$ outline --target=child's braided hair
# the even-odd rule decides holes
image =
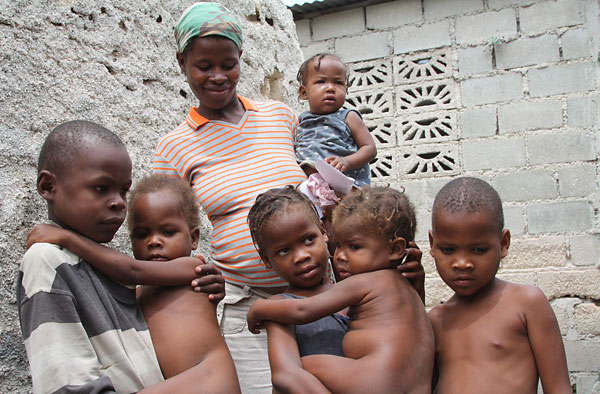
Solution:
[[[293,206],[305,211],[310,218],[314,220],[317,225],[321,227],[321,222],[314,206],[310,200],[302,193],[290,185],[286,187],[271,189],[259,195],[249,212],[247,219],[253,241],[258,250],[264,250],[266,245],[263,235],[265,226],[269,219],[276,213],[283,213]]]
[[[352,225],[364,232],[390,241],[400,237],[409,242],[414,240],[416,225],[416,216],[414,208],[405,194],[389,187],[364,187],[347,194],[333,212],[332,219],[333,227],[342,222],[345,226]]]

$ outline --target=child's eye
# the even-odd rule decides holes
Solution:
[[[175,234],[177,232],[174,230],[167,230],[163,231],[163,234],[167,236],[171,236]]]
[[[478,248],[474,248],[472,249],[473,253],[478,254],[484,254],[486,253],[488,249],[479,247]]]
[[[103,185],[97,185],[95,186],[94,187],[94,188],[96,191],[101,193],[106,191],[107,190],[107,186]]]
[[[353,244],[349,245],[349,248],[352,250],[358,250],[362,247],[361,246],[356,244]]]
[[[308,245],[312,244],[316,237],[313,235],[309,235],[311,236],[306,237],[304,241],[305,246],[306,245]]]
[[[145,238],[147,234],[146,232],[136,231],[131,233],[131,238],[136,239],[140,239]]]
[[[289,249],[288,248],[284,248],[279,250],[275,253],[277,254],[275,255],[282,256],[288,253],[289,251]]]
[[[454,249],[452,248],[447,247],[443,247],[439,249],[441,250],[441,252],[445,254],[450,254],[454,252]]]

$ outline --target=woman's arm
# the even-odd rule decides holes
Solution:
[[[358,150],[354,153],[344,157],[334,156],[328,157],[324,160],[337,169],[342,172],[359,168],[369,163],[376,155],[376,149],[375,144],[369,131],[362,119],[355,111],[349,111],[345,120],[351,132],[353,138],[358,148]]]
[[[202,257],[185,257],[165,262],[137,260],[122,253],[97,243],[71,231],[45,224],[41,224],[33,228],[28,235],[27,247],[34,243],[41,242],[51,243],[65,247],[114,280],[125,284],[134,285],[140,284],[145,285],[166,286],[190,284],[198,275],[195,271],[196,267],[206,262]],[[212,273],[206,265],[202,265],[203,273]]]
[[[271,376],[274,392],[281,394],[326,394],[330,393],[322,383],[313,375],[303,369],[294,330],[291,326],[277,323],[270,321],[265,324],[267,330],[268,340],[268,351],[271,370]]]

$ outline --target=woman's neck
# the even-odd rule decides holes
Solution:
[[[209,120],[218,120],[233,124],[237,124],[243,116],[245,112],[245,109],[238,97],[237,98],[237,94],[232,101],[224,107],[218,109],[210,108],[204,106],[200,103],[196,111],[205,118]]]

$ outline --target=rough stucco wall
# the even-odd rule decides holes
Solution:
[[[0,297],[0,392],[28,392],[30,388],[28,368],[18,322],[15,292],[15,280],[28,229],[45,219],[45,205],[35,189],[37,153],[46,136],[54,126],[68,120],[84,119],[101,123],[121,136],[128,148],[134,164],[134,180],[149,171],[153,149],[159,138],[177,125],[196,102],[177,66],[172,28],[183,11],[193,1],[147,0],[143,2],[132,0],[71,1],[64,0],[0,0],[0,221],[2,228],[0,235],[1,273]],[[291,14],[279,0],[231,0],[221,2],[235,12],[244,28],[244,49],[239,92],[255,99],[271,98],[290,103],[295,101],[296,91],[293,81],[302,56],[299,47]],[[122,228],[113,244],[123,251],[129,247]]]

